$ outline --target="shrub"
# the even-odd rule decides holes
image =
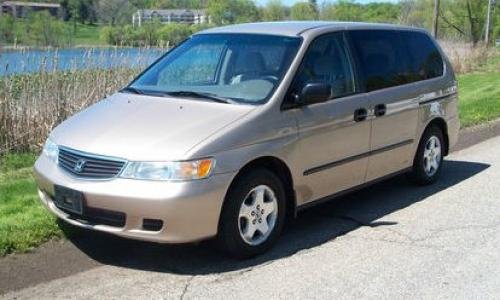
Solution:
[[[167,24],[161,27],[158,31],[159,40],[160,40],[169,45],[175,45],[182,41],[191,35],[192,31],[189,25],[176,23],[170,23],[172,24]]]

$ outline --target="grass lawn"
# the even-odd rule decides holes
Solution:
[[[498,56],[491,58],[487,65],[477,72],[458,76],[459,88],[459,112],[462,127],[467,127],[498,118],[500,117],[500,54]]]
[[[77,25],[73,42],[77,46],[86,46],[107,45],[100,40],[99,31],[101,27],[97,25],[76,24]]]
[[[13,252],[21,252],[26,251],[43,243],[51,238],[63,236],[62,230],[58,227],[55,218],[45,210],[39,201],[31,171],[35,158],[35,154],[11,154],[0,158],[0,256]],[[487,65],[477,72],[458,76],[459,86],[459,102],[460,116],[462,127],[467,127],[500,117],[500,55],[491,59]],[[92,37],[92,29],[87,27],[86,32],[87,37]]]
[[[91,25],[87,24],[76,23],[70,22],[66,22],[67,28],[73,30],[73,25],[75,30],[70,39],[72,46],[105,46],[108,44],[100,39],[100,30],[102,27],[102,25],[96,24]],[[17,20],[16,23],[17,27],[16,30],[16,34],[19,38],[18,45],[29,46],[36,46],[32,43],[34,43],[29,37],[27,33],[27,24],[25,20]],[[12,46],[12,44],[7,44],[7,46]]]
[[[0,158],[0,256],[13,252],[24,252],[44,242],[53,237],[61,236],[61,232],[56,223],[54,217],[47,212],[39,201],[34,181],[32,175],[32,168],[35,158],[35,154],[11,154],[4,157]]]

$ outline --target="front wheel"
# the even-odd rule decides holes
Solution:
[[[439,177],[442,165],[444,148],[445,144],[444,142],[443,133],[440,128],[433,126],[428,128],[427,128],[422,137],[415,157],[412,171],[410,174],[410,178],[415,182],[422,185],[434,183]]]
[[[274,173],[264,169],[258,169],[247,173],[238,178],[228,193],[222,213],[221,218],[221,224],[219,232],[219,240],[224,248],[233,256],[241,258],[245,258],[257,255],[263,253],[275,243],[281,232],[283,227],[285,214],[285,194],[282,182]]]

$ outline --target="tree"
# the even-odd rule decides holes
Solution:
[[[6,43],[12,43],[15,41],[16,25],[15,19],[9,14],[5,14],[0,17],[0,40]]]
[[[118,23],[120,24],[129,23],[132,15],[136,8],[130,4],[130,1],[126,0],[98,0],[96,4],[97,8],[97,16],[101,22],[109,24],[113,26]]]
[[[139,36],[142,37],[142,44],[147,45],[157,45],[159,37],[158,33],[158,29],[161,27],[161,23],[157,20],[154,20],[150,22],[146,22],[138,29],[139,31]]]
[[[164,42],[171,46],[179,43],[184,40],[191,35],[191,29],[189,25],[185,24],[175,23],[170,23],[172,24],[167,24],[161,27],[158,32],[159,39]]]
[[[315,13],[316,17],[316,19],[319,15],[319,10],[317,2],[317,0],[309,0],[309,3],[313,9]]]
[[[27,27],[27,33],[30,40],[35,44],[41,46],[61,46],[69,43],[69,36],[70,31],[67,25],[63,22],[53,17],[46,11],[42,11],[40,12],[35,12],[30,14],[28,18]]]
[[[314,9],[309,2],[298,2],[292,6],[291,9],[291,18],[294,20],[313,20],[317,19],[317,15]]]
[[[94,0],[68,0],[66,5],[69,12],[70,17],[74,20],[79,22],[83,24],[83,23],[87,22],[91,24],[97,21],[95,5]]]
[[[485,24],[487,6],[487,2],[483,0],[449,0],[445,1],[443,0],[441,3],[440,19],[444,22],[441,22],[444,29],[450,31],[454,31],[465,37],[475,46],[481,38]]]
[[[247,22],[255,21],[259,19],[257,7],[256,7],[254,2],[250,0],[209,0],[207,8],[208,12],[213,23],[217,25]]]
[[[286,12],[287,14],[286,7],[282,4],[281,0],[270,0],[266,5],[263,10],[263,20],[268,21],[277,21],[284,20],[286,17]]]
[[[433,20],[432,33],[435,39],[436,38],[437,40],[438,34],[439,14],[440,1],[441,0],[434,0]]]

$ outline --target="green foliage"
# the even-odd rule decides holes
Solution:
[[[172,23],[161,27],[158,31],[158,36],[160,40],[164,41],[168,41],[168,43],[173,45],[177,44],[185,39],[192,34],[192,28],[183,24],[176,23]]]
[[[262,14],[264,22],[265,21],[278,21],[283,20],[286,18],[287,12],[287,7],[283,5],[283,3],[279,0],[269,0],[266,5],[263,9]]]
[[[62,4],[63,8],[67,11],[68,17],[83,24],[83,23],[87,23],[91,24],[96,22],[97,20],[96,5],[96,1],[92,0],[65,0]]]
[[[140,27],[132,27],[131,25],[121,26],[105,26],[101,28],[100,35],[102,42],[113,45],[126,46],[170,46],[175,45],[187,38],[194,33],[207,28],[211,25],[203,24],[194,24],[192,25],[179,23],[161,24],[158,22],[146,22]]]
[[[371,3],[364,5],[355,2],[353,1],[341,0],[332,4],[327,4],[322,8],[321,18],[325,20],[353,21],[374,22],[393,23],[397,23],[401,10],[400,6],[398,4],[386,3]]]
[[[438,37],[443,39],[454,39],[466,41],[476,44],[484,38],[486,15],[488,0],[441,0],[438,33]],[[430,30],[432,28],[433,8],[434,0],[402,0],[399,5],[401,5],[400,22],[404,24],[426,28]],[[500,9],[494,9],[492,17],[494,27],[498,26],[500,21]]]
[[[480,71],[468,74],[458,76],[458,80],[460,93],[459,104],[459,113],[462,127],[467,127],[496,119],[500,117],[500,56],[496,56],[491,58],[485,66]]]
[[[132,13],[139,9],[206,8],[213,26],[245,22],[290,20],[311,20],[315,19],[349,21],[395,23],[431,29],[434,0],[400,0],[396,2],[379,2],[363,4],[355,0],[344,0],[320,2],[316,0],[303,0],[290,7],[285,6],[281,0],[270,0],[262,7],[257,7],[254,0],[58,0],[52,0],[62,4],[64,20],[71,21],[62,25],[54,20],[45,28],[46,18],[39,17],[29,29],[27,25],[32,21],[16,20],[5,14],[0,20],[0,42],[5,44],[46,45],[96,44],[100,40],[115,45],[157,45],[169,40],[177,43],[181,36],[187,36],[186,27],[163,28],[163,24],[146,25],[139,29],[130,28]],[[444,39],[454,39],[476,43],[484,38],[487,0],[441,0],[441,6],[439,22],[439,38]],[[497,7],[492,14],[492,39],[500,37],[500,11]],[[105,28],[99,33],[95,26],[83,25],[94,23],[113,26],[113,29]],[[195,26],[191,26],[190,32],[195,32]],[[80,32],[78,28],[86,28]]]
[[[60,20],[53,17],[46,11],[42,11],[40,12],[32,13],[28,18],[26,29],[26,36],[31,43],[40,46],[63,46],[69,44],[72,33],[72,27]]]
[[[0,158],[0,172],[4,173],[9,171],[13,171],[24,168],[28,168],[34,165],[36,157],[36,153],[27,152],[25,153],[11,153],[4,156]]]
[[[61,233],[56,224],[55,219],[44,209],[37,196],[37,190],[31,172],[31,167],[34,163],[35,155],[31,153],[26,153],[22,154],[10,154],[0,158],[0,256],[13,252],[26,251],[42,243],[55,236],[60,236]]]
[[[236,23],[259,21],[259,13],[257,8],[254,2],[250,0],[210,0],[207,6],[207,10],[213,23],[217,25]]]
[[[1,16],[0,19],[0,41],[7,43],[11,43],[15,42],[16,23],[15,20],[11,15],[7,14]]]
[[[311,3],[307,2],[296,2],[291,8],[291,12],[290,12],[292,20],[316,20],[318,17],[317,13]]]
[[[73,29],[74,34],[72,34],[72,45],[84,45],[86,46],[91,45],[95,45],[100,43],[100,26],[95,25],[77,24],[77,26],[74,26]]]

